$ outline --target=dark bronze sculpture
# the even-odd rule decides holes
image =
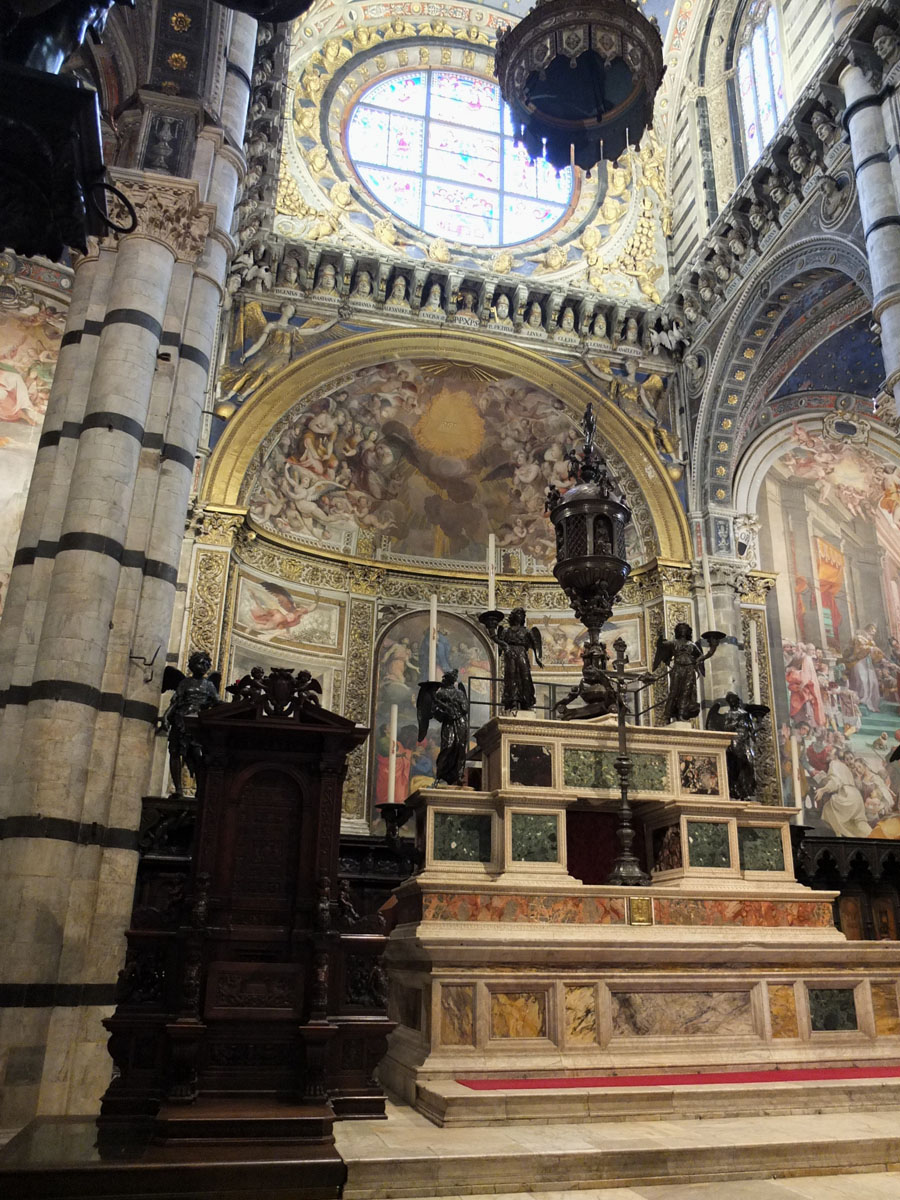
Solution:
[[[664,722],[687,721],[699,716],[700,708],[697,693],[697,677],[705,674],[704,664],[714,653],[726,635],[716,631],[703,634],[702,638],[710,647],[705,653],[700,644],[694,642],[692,628],[688,623],[676,623],[673,639],[666,639],[661,633],[658,638],[653,666],[654,673],[663,666],[668,670],[668,691],[663,712]]]
[[[608,672],[608,654],[605,646],[601,643],[599,648],[603,652],[596,654],[593,662],[584,664],[582,677],[566,696],[553,707],[562,720],[584,720],[609,714],[616,711],[616,692],[611,682]],[[578,699],[582,701],[581,705],[573,709],[569,707]]]
[[[478,619],[488,630],[493,641],[501,648],[503,663],[503,682],[502,709],[513,712],[534,710],[536,702],[535,688],[532,678],[529,654],[533,653],[537,666],[542,666],[542,638],[538,628],[526,628],[526,614],[524,609],[516,608],[510,613],[507,624],[504,628],[502,614],[496,611],[481,614]]]
[[[441,749],[438,755],[435,773],[436,781],[462,787],[469,742],[468,699],[465,687],[458,680],[458,673],[456,669],[444,672],[442,680],[420,683],[417,701],[418,741],[423,741],[427,734],[430,722],[435,719],[441,724]]]
[[[89,34],[98,42],[116,0],[61,0],[55,3],[44,0],[13,0],[10,24],[0,43],[0,58],[45,73],[58,74],[67,58],[79,48]],[[135,0],[118,0],[128,7],[134,7]]]
[[[187,726],[185,719],[221,702],[218,690],[220,679],[219,673],[209,674],[212,661],[204,651],[193,652],[188,661],[189,677],[172,667],[167,667],[164,673],[162,691],[174,690],[174,695],[160,722],[160,728],[168,734],[170,772],[175,796],[183,795],[183,772],[185,767],[195,781],[197,770],[202,760],[202,748],[194,733]]]
[[[725,697],[714,702],[706,721],[706,728],[731,733],[733,740],[726,753],[730,798],[740,800],[750,800],[756,797],[758,783],[756,762],[757,758],[757,744],[760,722],[770,711],[767,706],[759,704],[744,704],[736,693],[730,691]]]

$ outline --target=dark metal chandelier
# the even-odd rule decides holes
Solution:
[[[503,32],[496,44],[495,71],[504,101],[509,105],[514,126],[530,158],[545,157],[557,170],[576,165],[587,171],[603,160],[615,161],[628,145],[637,145],[653,118],[654,101],[663,77],[662,42],[658,26],[641,12],[634,0],[540,0],[518,25]]]

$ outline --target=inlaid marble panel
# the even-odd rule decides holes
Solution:
[[[853,988],[818,988],[808,987],[811,1024],[812,1031],[839,1031],[856,1030],[858,1026]]]
[[[492,819],[490,814],[437,812],[434,815],[434,856],[436,860],[458,862],[491,862],[491,839]]]
[[[663,871],[679,869],[683,866],[683,858],[680,825],[675,824],[670,826],[654,829],[652,835],[653,857],[653,869],[657,871]]]
[[[699,821],[688,821],[687,826],[688,858],[691,867],[712,868],[728,868],[731,864],[729,841],[729,828],[727,822]]]
[[[720,926],[730,925],[784,928],[789,927],[813,928],[818,927],[830,927],[834,922],[830,903],[819,901],[786,901],[666,898],[656,897],[654,903],[656,924]]]
[[[768,994],[772,1034],[773,1038],[797,1038],[799,1034],[795,992],[793,986],[787,985],[770,985],[768,987]]]
[[[593,986],[579,986],[565,987],[565,1018],[566,1038],[568,1043],[585,1045],[597,1043],[597,1021],[596,992]]]
[[[540,745],[511,743],[509,747],[509,771],[510,783],[516,786],[539,787],[549,788],[553,785],[552,762],[552,753],[548,748]]]
[[[446,985],[441,988],[441,1045],[474,1045],[475,1035],[474,1009],[475,1005],[474,987],[465,985]]]
[[[546,1037],[546,992],[492,992],[491,997],[491,1037],[504,1039]]]
[[[539,894],[495,894],[455,892],[428,892],[423,898],[421,918],[425,920],[520,922],[536,922],[552,924],[622,924],[626,923],[625,898],[585,896],[550,896]]]
[[[746,827],[738,826],[738,837],[741,869],[756,871],[785,871],[782,832],[780,828],[768,827]]]
[[[515,812],[511,814],[511,851],[513,860],[531,862],[557,862],[559,857],[558,830],[558,819],[555,814]]]
[[[700,992],[612,993],[613,1034],[620,1037],[659,1036],[753,1035],[750,992],[718,992],[704,991]]]
[[[620,783],[614,765],[617,751],[567,747],[564,751],[563,769],[565,786],[575,788],[617,789]],[[668,757],[664,754],[637,752],[632,755],[633,769],[630,783],[633,791],[670,791]]]
[[[719,795],[721,790],[719,778],[718,761],[716,756],[679,753],[679,769],[682,792],[699,795]]]
[[[879,1036],[891,1036],[900,1034],[900,1011],[898,1007],[897,988],[894,982],[873,982],[871,986],[872,1000],[876,1031]]]

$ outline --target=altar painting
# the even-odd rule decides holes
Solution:
[[[391,705],[398,705],[398,723],[395,797],[399,802],[411,793],[434,783],[436,762],[440,747],[440,727],[434,722],[422,743],[417,740],[416,702],[419,683],[428,680],[429,650],[429,612],[423,611],[403,616],[392,624],[379,642],[376,653],[372,731],[371,737],[375,804],[388,799]],[[436,660],[438,676],[450,669],[458,669],[459,681],[468,689],[470,700],[470,729],[472,733],[490,718],[490,685],[487,679],[493,670],[490,650],[486,639],[470,624],[458,616],[439,612]]]
[[[65,322],[65,313],[38,299],[18,309],[0,314],[0,613],[4,604],[32,472]]]
[[[399,360],[366,368],[295,407],[280,423],[247,501],[253,522],[280,536],[353,554],[477,566],[485,563],[489,536],[495,534],[501,569],[550,574],[555,557],[555,538],[543,505],[548,483],[564,491],[570,484],[566,454],[580,444],[580,428],[559,399],[519,377],[494,378],[490,373],[452,362]],[[641,550],[632,531],[635,562]]]
[[[794,424],[785,453],[770,467],[759,496],[761,566],[778,574],[770,602],[770,625],[778,637],[771,648],[774,678],[785,682],[776,692],[776,718],[785,803],[801,805],[805,825],[826,836],[900,838],[900,763],[889,760],[900,744],[900,466],[866,446],[851,446]]]

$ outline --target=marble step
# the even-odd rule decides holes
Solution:
[[[864,1079],[666,1086],[594,1087],[556,1089],[475,1091],[453,1080],[437,1080],[417,1086],[417,1109],[437,1125],[453,1127],[499,1125],[510,1123],[537,1124],[601,1121],[696,1119],[719,1117],[726,1111],[730,1117],[772,1116],[783,1113],[865,1112],[900,1107],[900,1078]]]
[[[833,1113],[721,1119],[575,1123],[543,1126],[511,1125],[474,1129],[438,1129],[412,1110],[392,1105],[387,1123],[359,1122],[336,1125],[336,1142],[349,1170],[342,1200],[421,1200],[438,1197],[574,1191],[710,1183],[863,1172],[900,1171],[900,1107],[865,1113]]]

